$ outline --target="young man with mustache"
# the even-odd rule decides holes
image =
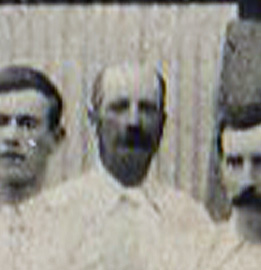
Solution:
[[[261,168],[261,100],[260,77],[261,52],[260,48],[261,38],[261,30],[259,22],[235,21],[229,24],[227,28],[226,41],[224,45],[224,52],[218,90],[216,97],[215,119],[215,125],[212,148],[210,155],[210,161],[208,183],[208,191],[206,205],[211,217],[216,221],[225,221],[216,226],[210,244],[212,248],[200,265],[201,269],[247,269],[256,270],[260,269],[261,259]]]
[[[212,196],[208,198],[208,209],[212,217],[215,219],[218,212],[222,214],[222,218],[228,221],[221,224],[217,225],[210,238],[210,244],[211,248],[206,259],[202,260],[200,267],[211,269],[219,269],[223,270],[228,269],[247,269],[256,270],[260,268],[261,242],[261,178],[261,107],[260,103],[254,103],[241,106],[239,105],[229,106],[223,109],[217,125],[216,144],[217,155],[215,161],[215,177],[216,184],[213,183],[216,190],[211,191]],[[222,192],[223,202],[215,202],[217,196],[221,196],[216,192]],[[218,208],[222,203],[224,208]],[[213,209],[215,204],[217,209]]]

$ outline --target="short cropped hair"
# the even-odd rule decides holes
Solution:
[[[48,114],[48,127],[50,131],[53,131],[59,126],[63,108],[63,102],[58,90],[54,84],[41,72],[33,68],[24,66],[10,66],[0,70],[0,94],[8,92],[22,91],[28,88],[32,88],[36,91],[44,95],[50,102],[50,108]]]
[[[230,128],[238,130],[243,130],[254,127],[255,126],[259,124],[261,124],[261,104],[259,103],[252,103],[247,105],[241,106],[230,106],[221,110],[222,112],[219,118],[217,144],[219,154],[223,153],[221,136],[225,128]]]
[[[207,195],[205,201],[206,207],[211,217],[216,221],[221,221],[229,218],[231,213],[231,206],[229,202],[226,194],[226,190],[222,183],[221,167],[221,158],[223,157],[222,138],[222,134],[226,128],[231,128],[237,130],[244,130],[255,126],[261,123],[261,103],[251,103],[246,105],[234,105],[220,106],[217,113],[216,118],[215,128],[212,141],[212,147],[209,158],[209,166],[207,188]]]

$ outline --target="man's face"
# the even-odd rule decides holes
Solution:
[[[143,70],[134,70],[134,68],[120,69],[110,70],[106,72],[102,82],[103,96],[102,104],[100,110],[101,122],[98,130],[99,136],[107,150],[118,155],[132,157],[135,159],[142,159],[151,153],[157,147],[159,138],[160,130],[162,123],[162,112],[160,108],[160,88],[158,85],[158,79],[155,72]]]
[[[0,195],[6,200],[20,199],[22,197],[39,184],[37,181],[44,170],[47,156],[49,151],[51,134],[48,128],[47,112],[50,106],[48,99],[39,92],[37,92],[33,89],[24,89],[18,92],[13,91],[8,93],[0,93]]]
[[[223,153],[221,170],[222,174],[222,181],[226,188],[229,199],[234,199],[242,196],[249,201],[250,198],[254,193],[256,198],[261,198],[261,125],[256,125],[258,126],[243,130],[238,130],[227,128],[224,131],[222,135],[222,145]],[[251,189],[251,195],[249,192]]]

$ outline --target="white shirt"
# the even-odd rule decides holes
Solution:
[[[124,188],[109,175],[103,167],[94,169],[79,178],[67,182],[53,190],[46,191],[20,205],[14,226],[18,233],[14,238],[19,240],[20,245],[13,249],[14,262],[5,264],[5,270],[23,269],[38,270],[138,270],[187,270],[201,269],[198,265],[206,253],[212,228],[204,211],[189,197],[155,181],[149,175],[140,188]]]
[[[228,221],[230,222],[225,222],[219,225],[215,226],[209,238],[208,246],[208,250],[205,257],[202,258],[199,262],[199,269],[220,270],[229,270],[233,269],[242,270],[259,270],[261,263],[261,245],[256,243],[256,244],[251,243],[247,240],[243,240],[236,232],[234,227],[233,220]]]

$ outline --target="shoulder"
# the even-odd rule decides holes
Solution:
[[[208,228],[212,230],[214,229],[213,225],[214,225],[207,212],[202,202],[196,200],[186,193],[184,191],[178,190],[171,186],[163,185],[165,186],[160,187],[156,197],[156,201],[158,204],[164,216],[168,216],[168,221],[172,223],[171,226],[177,226],[182,227],[184,231],[186,228],[195,230],[201,226],[204,228]]]
[[[239,269],[245,270],[246,269],[256,270],[260,269],[261,259],[261,245],[249,243],[241,239],[233,230],[230,223],[226,222],[216,226],[215,233],[212,238],[212,243],[209,249],[209,255],[205,260],[205,265],[209,269],[218,269],[222,270]],[[203,263],[201,268],[205,268],[204,267]]]

